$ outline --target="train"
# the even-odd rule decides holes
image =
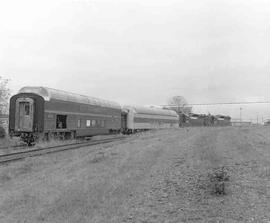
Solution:
[[[162,109],[158,108],[152,108],[136,106],[123,106],[122,109],[122,128],[126,134],[133,133],[137,131],[142,131],[152,129],[153,129],[175,128],[179,127],[179,117],[175,111]]]
[[[191,126],[189,127],[198,126],[211,126],[215,127],[220,126],[230,126],[232,125],[230,116],[220,115],[202,114],[197,114],[191,113],[187,115],[185,114],[179,114],[179,126],[186,127]]]
[[[118,133],[129,134],[140,131],[153,129],[168,128],[174,128],[179,126],[179,116],[175,111],[158,108],[149,108],[137,106],[121,106],[119,103],[87,96],[77,94],[55,89],[45,87],[27,86],[20,89],[18,93],[14,95],[10,98],[9,118],[9,134],[11,137],[16,136],[21,137],[21,139],[29,145],[41,139],[48,140],[52,138],[69,139],[80,137]]]

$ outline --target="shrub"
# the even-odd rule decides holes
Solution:
[[[212,171],[209,175],[210,180],[212,184],[213,189],[213,193],[216,194],[225,195],[225,182],[228,181],[229,181],[229,177],[228,172],[224,167],[220,167],[222,168],[217,168]]]
[[[5,129],[1,126],[0,127],[0,138],[4,138],[6,135]]]

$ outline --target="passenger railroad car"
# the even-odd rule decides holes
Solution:
[[[129,133],[145,130],[154,129],[171,128],[178,127],[179,125],[179,118],[176,112],[175,111],[157,108],[140,107],[134,106],[124,106],[122,109],[122,128],[124,132]]]
[[[81,136],[90,136],[100,134],[105,134],[119,131],[121,128],[121,106],[117,103],[105,100],[85,96],[45,87],[24,87],[19,92],[19,93],[10,98],[10,105],[9,128],[10,135],[20,136],[29,143],[33,142],[37,138],[50,138],[55,136],[59,136],[63,138]]]

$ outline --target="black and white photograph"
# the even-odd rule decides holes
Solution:
[[[45,0],[0,0],[0,223],[240,223],[270,223],[270,0]]]

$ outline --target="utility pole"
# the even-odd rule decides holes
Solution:
[[[242,108],[240,106],[240,125],[242,125]]]

